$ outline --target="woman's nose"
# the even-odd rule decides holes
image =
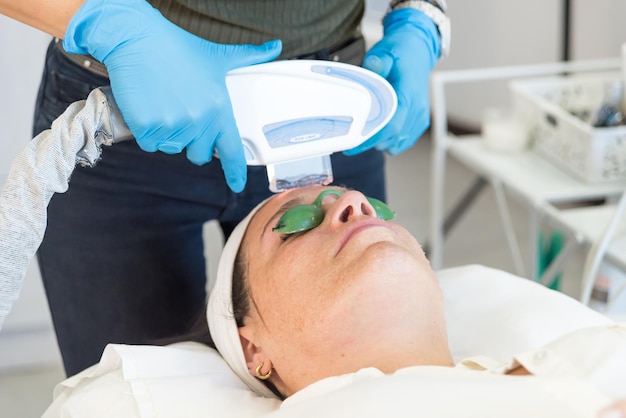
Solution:
[[[328,203],[326,210],[325,219],[329,219],[330,224],[342,224],[347,222],[354,218],[365,216],[369,216],[376,217],[376,212],[365,196],[361,193],[356,191],[347,191],[333,201]]]

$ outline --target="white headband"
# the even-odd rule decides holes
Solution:
[[[218,267],[216,281],[210,294],[207,311],[207,317],[211,336],[219,352],[230,367],[245,384],[258,395],[276,398],[275,394],[259,380],[249,374],[233,311],[232,298],[232,282],[235,259],[248,225],[254,215],[269,199],[266,199],[254,208],[237,226],[228,238],[221,255]]]

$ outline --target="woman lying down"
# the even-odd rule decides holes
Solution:
[[[234,231],[224,248],[207,311],[210,334],[220,354],[241,381],[211,379],[211,372],[224,373],[217,365],[206,370],[206,379],[196,379],[195,389],[209,387],[203,395],[211,398],[210,390],[222,391],[223,396],[194,408],[182,397],[172,416],[234,416],[334,417],[363,416],[597,417],[621,399],[626,399],[626,327],[614,324],[580,328],[538,349],[524,351],[507,362],[476,356],[455,362],[448,343],[443,295],[438,280],[418,242],[401,226],[390,221],[394,214],[383,204],[356,191],[315,186],[287,191],[259,205]],[[164,388],[164,379],[149,385],[150,360],[127,364],[129,347],[115,346],[106,349],[102,362],[57,388],[56,399],[46,416],[54,416],[78,398],[85,404],[99,379],[121,368],[129,388],[106,403],[110,409],[117,401],[115,416],[168,416],[166,406],[157,411],[159,403],[184,379],[179,375],[172,378],[170,390]],[[119,407],[132,391],[134,406],[124,415]],[[205,373],[173,361],[174,366],[190,369],[189,374],[197,377]],[[157,357],[159,352],[167,347],[155,347],[149,356]],[[111,360],[111,351],[117,352],[117,361]],[[205,361],[216,362],[214,353]]]

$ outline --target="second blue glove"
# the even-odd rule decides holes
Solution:
[[[398,99],[398,108],[392,119],[381,131],[359,146],[346,152],[347,155],[354,155],[374,147],[393,155],[399,154],[413,145],[430,125],[430,113],[429,84],[430,74],[440,55],[440,39],[436,24],[422,12],[410,7],[389,12],[383,21],[384,29],[384,37],[370,49],[364,59],[363,67],[375,72],[387,79],[396,91]]]

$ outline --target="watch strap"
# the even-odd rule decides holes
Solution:
[[[434,22],[438,30],[440,36],[441,50],[441,56],[448,56],[450,48],[451,31],[450,18],[446,15],[447,5],[445,0],[393,0],[390,2],[388,12],[404,8],[411,8],[419,10],[422,12]]]

